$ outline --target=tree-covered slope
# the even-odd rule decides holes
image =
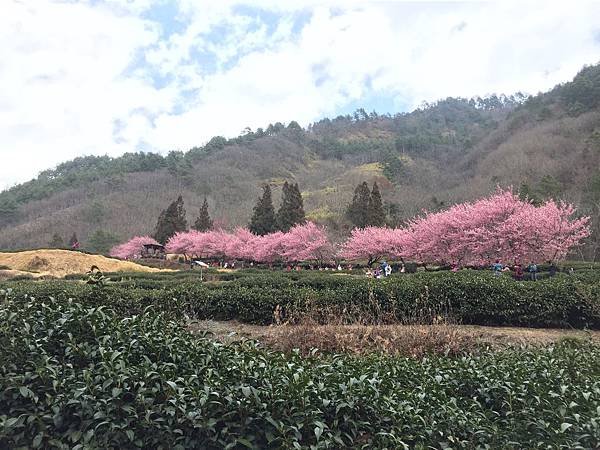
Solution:
[[[499,186],[513,186],[536,200],[551,197],[573,201],[595,216],[600,215],[600,65],[583,69],[572,82],[557,86],[550,92],[527,98],[523,95],[465,99],[449,98],[404,114],[380,115],[359,110],[353,115],[321,120],[302,130],[295,122],[285,125],[278,123],[228,140],[217,136],[204,146],[165,155],[131,153],[118,158],[100,157],[81,157],[44,172],[35,179],[0,193],[0,248],[44,246],[56,232],[65,239],[75,231],[85,247],[99,231],[119,239],[152,231],[160,211],[181,194],[184,198],[189,223],[193,222],[206,195],[211,214],[218,224],[231,226],[247,224],[263,183],[271,183],[276,206],[285,180],[299,183],[308,217],[329,225],[334,232],[344,233],[348,226],[343,214],[355,187],[362,180],[379,184],[391,224],[409,218],[423,209],[436,209],[455,202],[480,197]]]

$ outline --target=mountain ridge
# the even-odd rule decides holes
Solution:
[[[576,203],[582,212],[597,217],[600,194],[600,141],[600,65],[586,67],[570,82],[557,86],[549,92],[530,97],[521,95],[467,99],[447,98],[408,113],[384,115],[358,110],[353,114],[319,121],[303,129],[295,122],[285,125],[278,123],[228,139],[216,136],[203,146],[165,155],[130,153],[117,158],[98,156],[80,157],[43,172],[36,179],[0,192],[0,248],[10,249],[44,246],[56,232],[64,237],[76,232],[84,244],[98,230],[111,233],[118,239],[152,232],[158,213],[180,194],[185,198],[189,222],[194,220],[204,196],[208,197],[211,215],[221,224],[231,227],[247,223],[263,183],[272,183],[277,204],[281,186],[286,179],[300,184],[309,218],[328,225],[333,234],[344,235],[349,226],[344,217],[345,206],[351,199],[354,186],[363,180],[380,185],[392,226],[425,209],[439,209],[453,203],[483,196],[499,186],[512,186],[535,200],[553,197]]]

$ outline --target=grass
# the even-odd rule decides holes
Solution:
[[[477,352],[482,349],[503,350],[511,347],[529,345],[542,347],[556,343],[572,340],[579,342],[591,341],[600,344],[600,331],[506,327],[491,327],[443,323],[432,325],[406,324],[384,325],[349,325],[331,324],[325,325],[311,324],[267,326],[245,324],[235,321],[222,321],[204,320],[190,322],[188,327],[193,333],[200,334],[208,333],[223,343],[230,343],[248,339],[256,341],[265,347],[286,352],[297,350],[306,355],[316,348],[322,351],[362,355],[373,353],[404,356],[419,357],[431,353],[454,355]]]

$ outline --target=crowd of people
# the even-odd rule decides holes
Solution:
[[[504,273],[510,273],[515,280],[520,281],[527,279],[533,281],[537,281],[540,270],[536,263],[532,260],[526,267],[516,260],[513,265],[505,265],[498,258],[490,267],[495,277],[500,277]],[[400,273],[405,273],[406,269],[404,264],[392,266],[385,260],[374,268],[367,267],[364,273],[367,278],[379,279],[389,277],[394,270]],[[352,271],[354,267],[351,263],[344,266],[339,264],[330,266],[298,265],[288,265],[283,269],[286,271],[317,270],[322,271],[340,271],[345,270]],[[234,269],[238,267],[235,261],[211,261],[208,265],[215,268]],[[549,261],[548,264],[548,276],[553,277],[558,272],[558,268],[554,263]],[[460,269],[458,265],[454,265],[450,267],[452,272],[458,272]],[[571,267],[567,273],[571,274],[575,271]],[[247,267],[254,267],[254,263],[250,262]],[[191,263],[191,268],[193,268],[193,259]],[[360,270],[360,265],[356,267]]]
[[[369,269],[366,270],[365,274],[368,278],[372,278],[379,279],[390,276],[392,273],[392,266],[384,260],[380,265],[373,270]],[[401,272],[404,272],[404,265],[402,265]]]
[[[512,277],[518,281],[522,281],[525,277],[525,273],[528,273],[528,279],[532,281],[538,281],[539,267],[533,260],[528,265],[524,267],[521,263],[516,260],[512,266],[504,265],[498,258],[493,265],[492,263],[491,269],[494,275],[499,277],[505,272],[512,272]],[[548,273],[550,277],[555,276],[559,268],[554,263],[549,261],[548,264]],[[570,268],[569,273],[573,274],[573,268]]]

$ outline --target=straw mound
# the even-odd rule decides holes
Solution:
[[[98,255],[91,255],[74,251],[51,249],[43,249],[13,253],[0,253],[0,265],[9,268],[5,271],[21,274],[26,273],[35,276],[46,276],[63,277],[68,274],[83,273],[89,271],[92,266],[96,266],[103,272],[137,271],[144,272],[158,272],[162,270],[160,269],[143,266],[132,262],[119,260]]]

